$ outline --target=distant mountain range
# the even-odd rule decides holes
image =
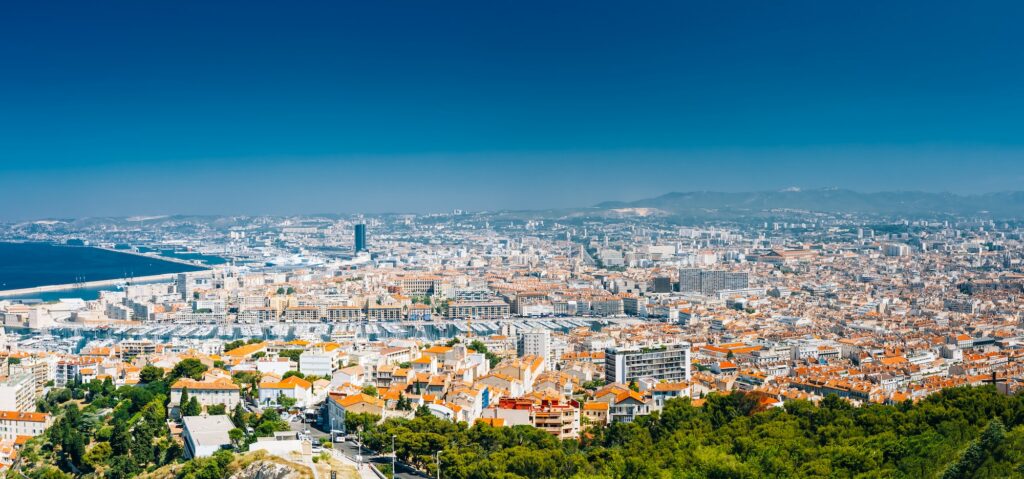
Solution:
[[[767,211],[781,209],[812,211],[816,212],[927,216],[954,215],[981,215],[1006,219],[1024,217],[1024,191],[1004,192],[970,195],[960,195],[949,193],[907,192],[888,192],[864,193],[841,189],[805,189],[790,188],[782,191],[747,192],[730,193],[701,191],[697,192],[670,193],[653,198],[626,202],[606,202],[598,204],[596,208],[607,210],[640,209],[658,209],[664,214],[703,216],[711,214],[762,214]]]

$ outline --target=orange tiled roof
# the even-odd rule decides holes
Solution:
[[[378,406],[382,406],[382,401],[375,397],[362,393],[358,393],[339,399],[331,397],[342,407],[349,407],[359,403],[366,403]]]
[[[278,382],[272,382],[260,383],[259,387],[262,389],[293,389],[297,387],[304,389],[308,389],[311,388],[311,383],[297,376],[291,376]]]
[[[182,378],[175,382],[171,387],[171,390],[187,388],[190,390],[239,390],[239,387],[230,380],[226,378],[221,378],[211,381],[198,381],[186,378]]]
[[[505,422],[504,418],[478,418],[475,423],[480,423],[487,424],[494,427],[503,427]]]
[[[264,349],[267,343],[261,342],[259,343],[247,344],[226,352],[225,355],[235,357],[243,357],[248,356]]]
[[[17,411],[0,411],[0,420],[36,422],[44,422],[48,419],[49,415],[45,413]]]

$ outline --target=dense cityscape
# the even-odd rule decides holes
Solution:
[[[261,451],[307,465],[314,478],[336,469],[369,478],[374,474],[436,475],[448,466],[446,477],[487,477],[444,455],[450,446],[409,433],[380,436],[403,421],[437,421],[480,428],[535,428],[558,440],[586,444],[628,425],[645,424],[680,406],[709,410],[708,401],[746,400],[753,412],[840,400],[854,407],[885,405],[904,408],[954,388],[979,388],[1014,398],[1024,383],[1022,313],[1022,227],[1017,223],[957,217],[936,219],[777,211],[762,219],[684,224],[658,210],[619,208],[600,214],[545,218],[539,214],[453,212],[427,215],[252,217],[162,217],[9,223],[2,226],[0,239],[12,244],[42,243],[58,249],[105,250],[174,263],[194,270],[152,278],[123,277],[103,282],[95,300],[80,297],[90,283],[74,284],[47,300],[33,299],[31,287],[0,301],[5,327],[0,403],[2,464],[29,475],[54,465],[64,473],[127,477],[185,457],[191,465],[220,451]],[[156,453],[124,463],[101,419],[103,404],[151,414]],[[52,432],[69,421],[66,400],[90,403],[78,416],[99,422],[92,438],[79,436],[77,453]],[[19,458],[57,453],[44,463],[28,464]],[[146,390],[148,400],[133,407],[134,389]],[[645,475],[631,469],[621,477]]]
[[[74,1],[2,2],[0,14],[0,479],[1024,479],[1024,47],[1024,2],[612,1],[279,2]]]

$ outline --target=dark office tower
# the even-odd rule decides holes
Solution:
[[[672,279],[668,277],[662,277],[661,276],[653,278],[653,292],[658,293],[669,293],[673,291]]]
[[[356,224],[354,232],[354,251],[358,253],[367,250],[366,245],[366,224]]]

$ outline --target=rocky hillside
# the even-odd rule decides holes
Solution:
[[[235,456],[230,464],[222,470],[223,477],[230,479],[313,479],[312,471],[306,466],[290,462],[276,456],[270,455],[262,451],[258,451]],[[165,466],[147,474],[140,475],[138,479],[176,479],[193,476],[199,478],[204,477],[200,468],[194,471],[186,471],[195,461],[182,464],[173,464]]]

